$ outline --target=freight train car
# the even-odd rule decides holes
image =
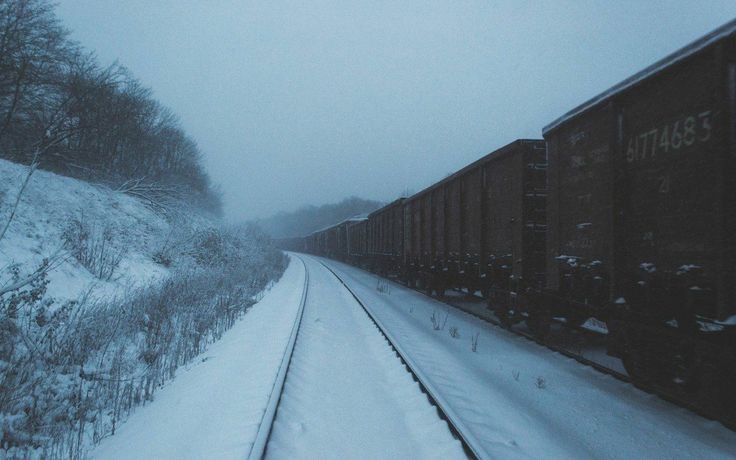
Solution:
[[[480,291],[499,300],[526,286],[537,286],[544,278],[543,270],[546,184],[545,180],[546,158],[544,142],[540,140],[517,140],[475,162],[452,175],[407,199],[404,203],[406,276],[409,283],[441,295],[449,288],[464,288],[470,294]]]
[[[398,200],[369,215],[367,221],[331,227],[305,238],[305,249],[318,255],[355,260],[363,251],[362,262],[381,274],[400,277],[410,285],[441,294],[448,288],[465,289],[470,295],[480,290],[505,326],[522,320],[539,337],[545,337],[553,318],[563,318],[567,324],[579,325],[592,316],[606,322],[609,353],[620,357],[633,381],[698,407],[723,420],[736,421],[736,253],[736,25],[735,20],[573,110],[544,128],[545,141],[521,140],[504,147],[409,198]]]
[[[367,216],[363,215],[358,215],[345,220],[339,225],[341,234],[344,234],[345,247],[344,248],[344,260],[356,266],[365,267],[366,243],[366,236]]]
[[[403,272],[404,262],[404,229],[403,198],[400,198],[369,214],[366,226],[366,256],[370,269],[386,276],[398,277]]]
[[[549,229],[547,243],[547,289],[540,305],[549,310],[549,316],[561,314],[579,322],[591,315],[607,321],[610,337],[610,353],[620,355],[631,377],[679,395],[685,394],[707,410],[736,412],[736,351],[736,331],[728,323],[736,314],[736,249],[736,22],[731,22],[571,111],[544,129],[549,155]]]

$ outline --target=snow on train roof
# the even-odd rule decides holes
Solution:
[[[648,78],[685,59],[707,47],[735,33],[736,29],[736,18],[697,40],[667,56],[628,78],[563,115],[543,128],[544,135],[568,121]]]
[[[525,144],[543,143],[543,139],[517,139],[489,153],[451,174],[406,198],[405,201],[410,202],[415,201],[429,192],[445,184],[454,180],[470,171],[475,169],[480,165],[502,158],[514,151],[515,148]]]
[[[383,212],[389,208],[401,204],[405,199],[406,201],[407,197],[400,197],[385,205],[375,210],[368,214],[367,218],[371,218],[373,216]]]
[[[310,235],[317,234],[335,227],[348,222],[358,222],[363,221],[368,219],[368,213],[362,213],[364,214],[359,214],[345,219],[337,223],[331,224],[327,226],[314,231]]]

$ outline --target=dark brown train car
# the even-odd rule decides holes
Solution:
[[[338,258],[340,253],[340,241],[338,228],[339,224],[338,224],[315,231],[311,236],[314,241],[314,254],[319,256],[331,258]]]
[[[323,234],[317,231],[315,231],[307,237],[307,249],[310,254],[319,255],[324,255]]]
[[[697,312],[708,317],[724,319],[734,314],[734,214],[736,199],[734,193],[734,114],[736,78],[736,22],[733,22],[648,68],[571,112],[545,128],[544,135],[548,143],[550,164],[549,177],[550,189],[547,267],[549,289],[559,289],[563,283],[564,255],[581,263],[600,261],[605,268],[609,301],[621,297],[647,273],[677,276],[677,272],[696,271],[701,294]]]
[[[432,233],[431,233],[433,249],[432,254],[433,260],[447,260],[447,244],[445,234],[445,219],[446,207],[445,202],[446,200],[444,188],[437,188],[431,192],[431,199],[432,203],[431,210]]]
[[[347,255],[347,260],[351,263],[358,266],[365,266],[366,249],[367,241],[366,237],[367,221],[367,216],[355,216],[348,220],[345,225],[345,229],[347,233],[347,247],[346,251]]]
[[[529,144],[522,154],[517,154],[512,150],[499,152],[498,156],[484,167],[484,187],[483,202],[485,219],[482,231],[484,252],[499,265],[507,264],[512,280],[526,280],[529,286],[542,286],[544,278],[544,247],[546,224],[546,151],[542,141]]]
[[[407,252],[410,259],[416,261],[414,282],[441,293],[447,287],[465,287],[471,292],[480,289],[487,289],[492,258],[499,263],[508,256],[509,269],[507,276],[514,275],[517,280],[527,279],[536,285],[543,276],[544,238],[544,213],[546,156],[544,142],[540,140],[518,140],[471,164],[454,174],[407,199],[404,204],[407,226],[406,231],[410,245]]]
[[[369,214],[366,229],[366,246],[368,263],[373,270],[386,274],[398,275],[403,266],[404,248],[406,244],[404,230],[403,197]]]
[[[350,241],[351,241],[350,234],[353,226],[358,223],[366,220],[366,215],[359,215],[344,220],[339,223],[332,226],[325,230],[327,239],[328,257],[343,261],[347,261],[351,258]]]
[[[686,353],[691,363],[669,363],[689,369],[690,377],[673,377],[661,369],[667,353],[685,355],[659,345],[683,344],[692,351],[701,346],[725,357],[733,374],[733,356],[717,348],[676,338],[678,334],[718,341],[734,331],[711,320],[724,320],[736,314],[735,279],[736,187],[736,20],[643,70],[562,117],[543,129],[550,157],[547,256],[548,290],[579,304],[593,304],[590,313],[612,320],[609,328],[630,372],[650,379],[655,371],[696,388],[691,377],[710,365],[705,353]],[[628,318],[624,332],[613,325],[621,314]],[[668,325],[665,329],[643,328],[642,323]],[[653,338],[659,331],[669,337],[662,343]],[[641,354],[649,354],[652,361],[645,361]]]

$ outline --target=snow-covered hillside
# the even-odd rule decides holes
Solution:
[[[141,201],[111,189],[38,170],[28,179],[29,168],[0,160],[0,458],[79,458],[92,445],[114,432],[139,405],[152,400],[159,386],[174,378],[179,367],[191,363],[251,308],[266,287],[279,278],[287,261],[256,228],[224,225],[184,203],[166,197],[150,204],[156,212]]]
[[[99,279],[69,254],[62,254],[58,267],[49,273],[48,293],[59,301],[74,299],[91,289],[94,296],[110,296],[136,285],[145,284],[166,274],[169,270],[154,261],[153,255],[160,249],[170,232],[170,223],[134,198],[106,188],[38,169],[32,176],[22,196],[14,218],[5,236],[0,242],[0,267],[18,263],[23,271],[31,270],[45,259],[64,249],[64,232],[78,235],[80,223],[90,229],[95,237],[107,232],[111,245],[108,250],[113,254],[120,254],[122,258],[110,281]],[[0,160],[0,223],[4,224],[28,170],[27,166]]]

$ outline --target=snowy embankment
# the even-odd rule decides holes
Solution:
[[[299,307],[305,275],[302,262],[293,258],[281,280],[265,293],[264,297],[217,342],[211,345],[200,359],[179,372],[178,377],[159,390],[155,401],[136,411],[114,436],[108,437],[91,453],[90,457],[102,459],[229,458],[245,459],[253,442]]]
[[[554,352],[402,286],[393,283],[391,292],[377,292],[377,276],[338,262],[325,260],[373,311],[458,414],[467,428],[482,442],[487,452],[499,458],[736,458],[736,434],[715,422],[707,420]],[[477,352],[472,352],[472,340],[477,333]],[[433,327],[432,315],[437,318],[438,330]]]
[[[309,271],[309,292],[300,331],[266,454],[269,458],[464,458],[463,450],[375,327],[347,292],[323,266],[306,258],[306,267]],[[100,459],[247,458],[269,398],[299,308],[305,275],[304,264],[293,256],[289,267],[279,282],[199,360],[158,392],[156,400],[133,414],[114,436],[105,439],[89,456]]]
[[[76,259],[65,254],[59,259],[55,269],[49,272],[48,294],[60,302],[74,300],[87,291],[98,297],[122,294],[134,287],[149,283],[168,274],[168,269],[153,261],[153,255],[163,243],[170,231],[170,223],[132,197],[81,181],[38,169],[31,178],[22,196],[14,218],[0,244],[0,268],[13,264],[19,264],[21,273],[35,269],[46,258],[50,258],[64,251],[65,241],[79,235],[79,222],[100,237],[106,232],[109,243],[108,253],[122,258],[109,280],[97,277]],[[0,159],[0,224],[4,225],[20,187],[28,171],[28,167]]]
[[[311,275],[303,319],[266,454],[267,458],[282,459],[313,458],[327,459],[410,458],[465,458],[462,446],[452,436],[445,422],[438,417],[437,412],[362,308],[332,274],[311,257],[302,256]]]
[[[249,227],[228,227],[175,199],[157,203],[155,214],[144,203],[116,191],[39,170],[29,177],[27,168],[0,160],[0,230],[10,223],[0,239],[0,458],[77,458],[101,439],[117,431],[134,410],[152,400],[159,387],[174,378],[179,368],[192,362],[248,311],[269,284],[282,275],[286,260],[257,229]],[[31,177],[16,208],[15,203],[23,181]]]

